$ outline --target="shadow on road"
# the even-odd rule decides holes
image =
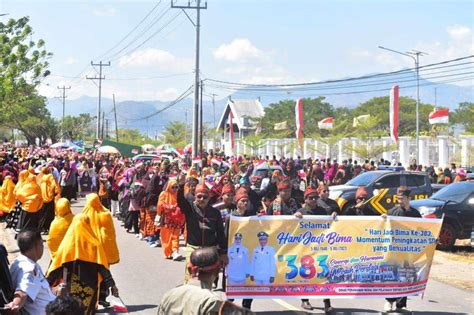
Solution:
[[[401,313],[403,312],[383,312],[372,310],[365,309],[347,308],[340,308],[335,310],[330,314],[335,315],[352,315],[375,314],[380,314],[399,315],[397,314],[424,315],[466,315],[469,313],[445,312],[438,312],[434,311],[420,312],[419,311],[407,312]],[[273,314],[284,315],[293,315],[316,314],[325,314],[324,311],[317,308],[314,308],[311,312],[299,311],[271,311],[255,312],[259,315],[264,315],[268,314],[269,315]]]
[[[141,305],[127,305],[128,313],[138,312],[143,311],[150,309],[155,309],[159,306],[158,305],[152,304],[145,304]],[[96,311],[96,314],[116,314],[113,310],[113,308],[107,308],[105,309],[100,309]]]

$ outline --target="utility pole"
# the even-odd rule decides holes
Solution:
[[[185,109],[185,140],[186,146],[188,142],[187,141],[187,137],[188,131],[187,133],[188,127],[187,128],[188,124],[188,111],[189,110]]]
[[[215,103],[215,96],[219,96],[216,94],[211,94],[212,98],[213,110],[213,119],[214,129],[218,128],[217,127],[216,124],[216,120]]]
[[[200,82],[200,95],[199,114],[199,131],[200,135],[199,140],[199,149],[200,155],[202,158],[203,154],[203,105],[202,100],[203,88],[202,79]]]
[[[428,55],[427,53],[415,50],[409,51],[404,53],[399,51],[384,47],[378,45],[378,48],[393,52],[402,55],[412,58],[414,60],[416,72],[416,79],[417,83],[416,87],[417,91],[416,104],[416,162],[419,163],[420,154],[419,145],[419,100],[420,102],[419,95],[419,57],[424,55]]]
[[[105,119],[105,137],[103,138],[108,138],[109,136],[109,127],[108,125],[109,119]]]
[[[62,97],[61,95],[62,101],[62,106],[63,104],[62,111],[62,118],[61,135],[61,139],[63,139],[64,132],[64,128],[65,110],[65,100],[67,96],[66,95],[66,90],[72,89],[71,88],[71,86],[67,87],[63,85],[62,87],[58,86],[57,88],[60,90],[62,90]]]
[[[101,60],[100,63],[96,64],[91,61],[91,66],[99,66],[99,76],[90,77],[86,76],[87,79],[94,80],[98,80],[99,82],[99,96],[97,112],[97,119],[96,134],[96,138],[98,139],[100,138],[101,124],[101,87],[102,87],[101,83],[105,78],[105,76],[102,76],[102,68],[105,66],[109,66],[111,65],[110,61],[107,63],[103,63]],[[103,131],[103,127],[102,125],[102,129]]]
[[[171,8],[175,8],[180,9],[184,12],[190,21],[195,27],[196,31],[196,40],[195,63],[195,73],[194,94],[193,117],[192,145],[192,153],[193,157],[196,157],[198,152],[198,137],[199,133],[198,126],[199,89],[200,75],[199,64],[200,34],[200,9],[207,9],[207,1],[204,6],[201,6],[201,0],[196,0],[196,5],[192,5],[188,2],[187,6],[175,6],[171,1]],[[195,9],[197,12],[196,23],[192,20],[186,12],[185,9]]]
[[[114,113],[115,125],[116,141],[119,142],[118,128],[117,119],[116,105],[115,100],[115,94],[113,94],[113,99]]]
[[[105,112],[102,112],[102,116],[101,117],[102,121],[101,128],[100,136],[103,140],[104,138],[104,128],[105,116]]]

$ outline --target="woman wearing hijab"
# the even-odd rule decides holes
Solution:
[[[20,230],[31,229],[38,229],[41,216],[40,211],[43,205],[43,200],[40,186],[37,184],[35,176],[30,174],[26,179],[24,183],[21,187],[17,192],[17,200],[21,203],[22,211],[20,215]]]
[[[161,216],[161,232],[160,234],[162,246],[166,259],[180,260],[182,257],[179,253],[179,238],[180,232],[184,225],[185,218],[177,204],[177,195],[179,186],[176,180],[169,180],[165,190],[160,194],[157,209],[158,216]]]
[[[79,214],[74,217],[72,223],[58,249],[48,271],[47,278],[51,285],[57,285],[63,282],[66,286],[66,291],[81,301],[86,310],[84,314],[94,314],[97,307],[101,284],[112,288],[112,294],[118,297],[118,291],[109,269],[108,259],[100,240],[97,237],[91,226],[90,218],[84,214]]]
[[[43,203],[43,207],[41,211],[40,229],[47,234],[49,231],[51,223],[54,219],[55,213],[54,214],[55,203],[55,199],[60,193],[60,189],[56,181],[51,173],[50,173],[48,168],[43,170],[43,175],[41,179],[41,184],[40,186],[42,195]]]
[[[145,190],[144,217],[143,236],[148,238],[148,243],[150,247],[158,247],[160,244],[160,227],[155,224],[155,220],[157,213],[157,209],[158,197],[163,189],[160,184],[161,180],[161,176],[158,175],[156,171],[152,172],[149,172],[149,177],[150,179],[146,186]]]
[[[86,196],[86,204],[82,212],[84,214],[90,218],[90,224],[92,229],[97,237],[101,242],[107,256],[107,260],[109,265],[115,264],[119,262],[119,253],[116,241],[116,236],[115,229],[110,211],[102,205],[97,194],[90,194]]]
[[[19,230],[19,223],[21,214],[23,211],[20,201],[18,201],[18,197],[17,196],[18,192],[23,185],[24,185],[25,181],[28,176],[28,170],[24,170],[19,173],[18,177],[18,181],[15,186],[13,192],[16,201],[16,205],[14,209],[10,212],[10,216],[7,222],[7,224],[6,228],[12,228],[16,230]]]
[[[48,241],[47,239],[47,244],[52,258],[54,258],[59,247],[68,229],[72,222],[74,215],[72,214],[69,201],[65,198],[61,198],[56,202],[55,209],[55,217],[50,227]]]
[[[10,217],[11,210],[12,210],[15,204],[15,196],[13,192],[15,188],[15,184],[13,182],[11,177],[10,176],[6,176],[3,181],[2,186],[0,189],[0,216],[5,215],[6,217]]]
[[[89,217],[90,223],[92,230],[104,249],[107,259],[107,263],[110,265],[118,263],[120,259],[118,248],[116,241],[116,235],[113,220],[110,211],[102,205],[100,199],[97,194],[90,194],[86,196],[86,204],[82,212],[85,215]],[[103,283],[100,290],[99,303],[105,307],[111,305],[106,301],[109,291],[109,287],[107,283]]]

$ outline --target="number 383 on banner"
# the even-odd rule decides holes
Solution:
[[[278,255],[278,262],[286,262],[286,265],[289,271],[285,274],[285,279],[290,280],[296,278],[299,274],[301,278],[306,279],[312,279],[316,277],[322,279],[327,277],[329,273],[329,268],[327,262],[328,255],[318,255],[314,257],[311,255],[306,255],[302,256],[298,261],[298,255]]]

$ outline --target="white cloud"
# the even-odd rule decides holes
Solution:
[[[68,57],[65,62],[65,64],[70,65],[75,64],[79,61],[76,58],[72,57]]]
[[[451,25],[453,26],[448,26],[446,30],[451,38],[455,40],[470,40],[472,43],[472,31],[469,27],[461,25]]]
[[[172,101],[176,99],[179,95],[180,94],[177,89],[173,88],[166,88],[166,89],[156,92],[154,96],[155,96],[155,98],[161,101]]]
[[[193,63],[191,59],[181,58],[176,57],[170,52],[158,49],[151,48],[147,48],[147,49],[136,51],[129,55],[124,56],[120,58],[119,63],[119,67],[124,68],[140,67],[141,68],[155,68],[163,70],[186,71],[190,71],[193,67]]]
[[[250,60],[255,60],[262,59],[265,55],[263,51],[254,46],[249,39],[242,38],[234,39],[234,40],[228,44],[223,44],[213,51],[214,57],[219,60],[223,60],[233,62],[246,62]]]
[[[97,9],[93,9],[92,14],[96,16],[107,17],[115,16],[117,12],[115,8],[95,8]]]

